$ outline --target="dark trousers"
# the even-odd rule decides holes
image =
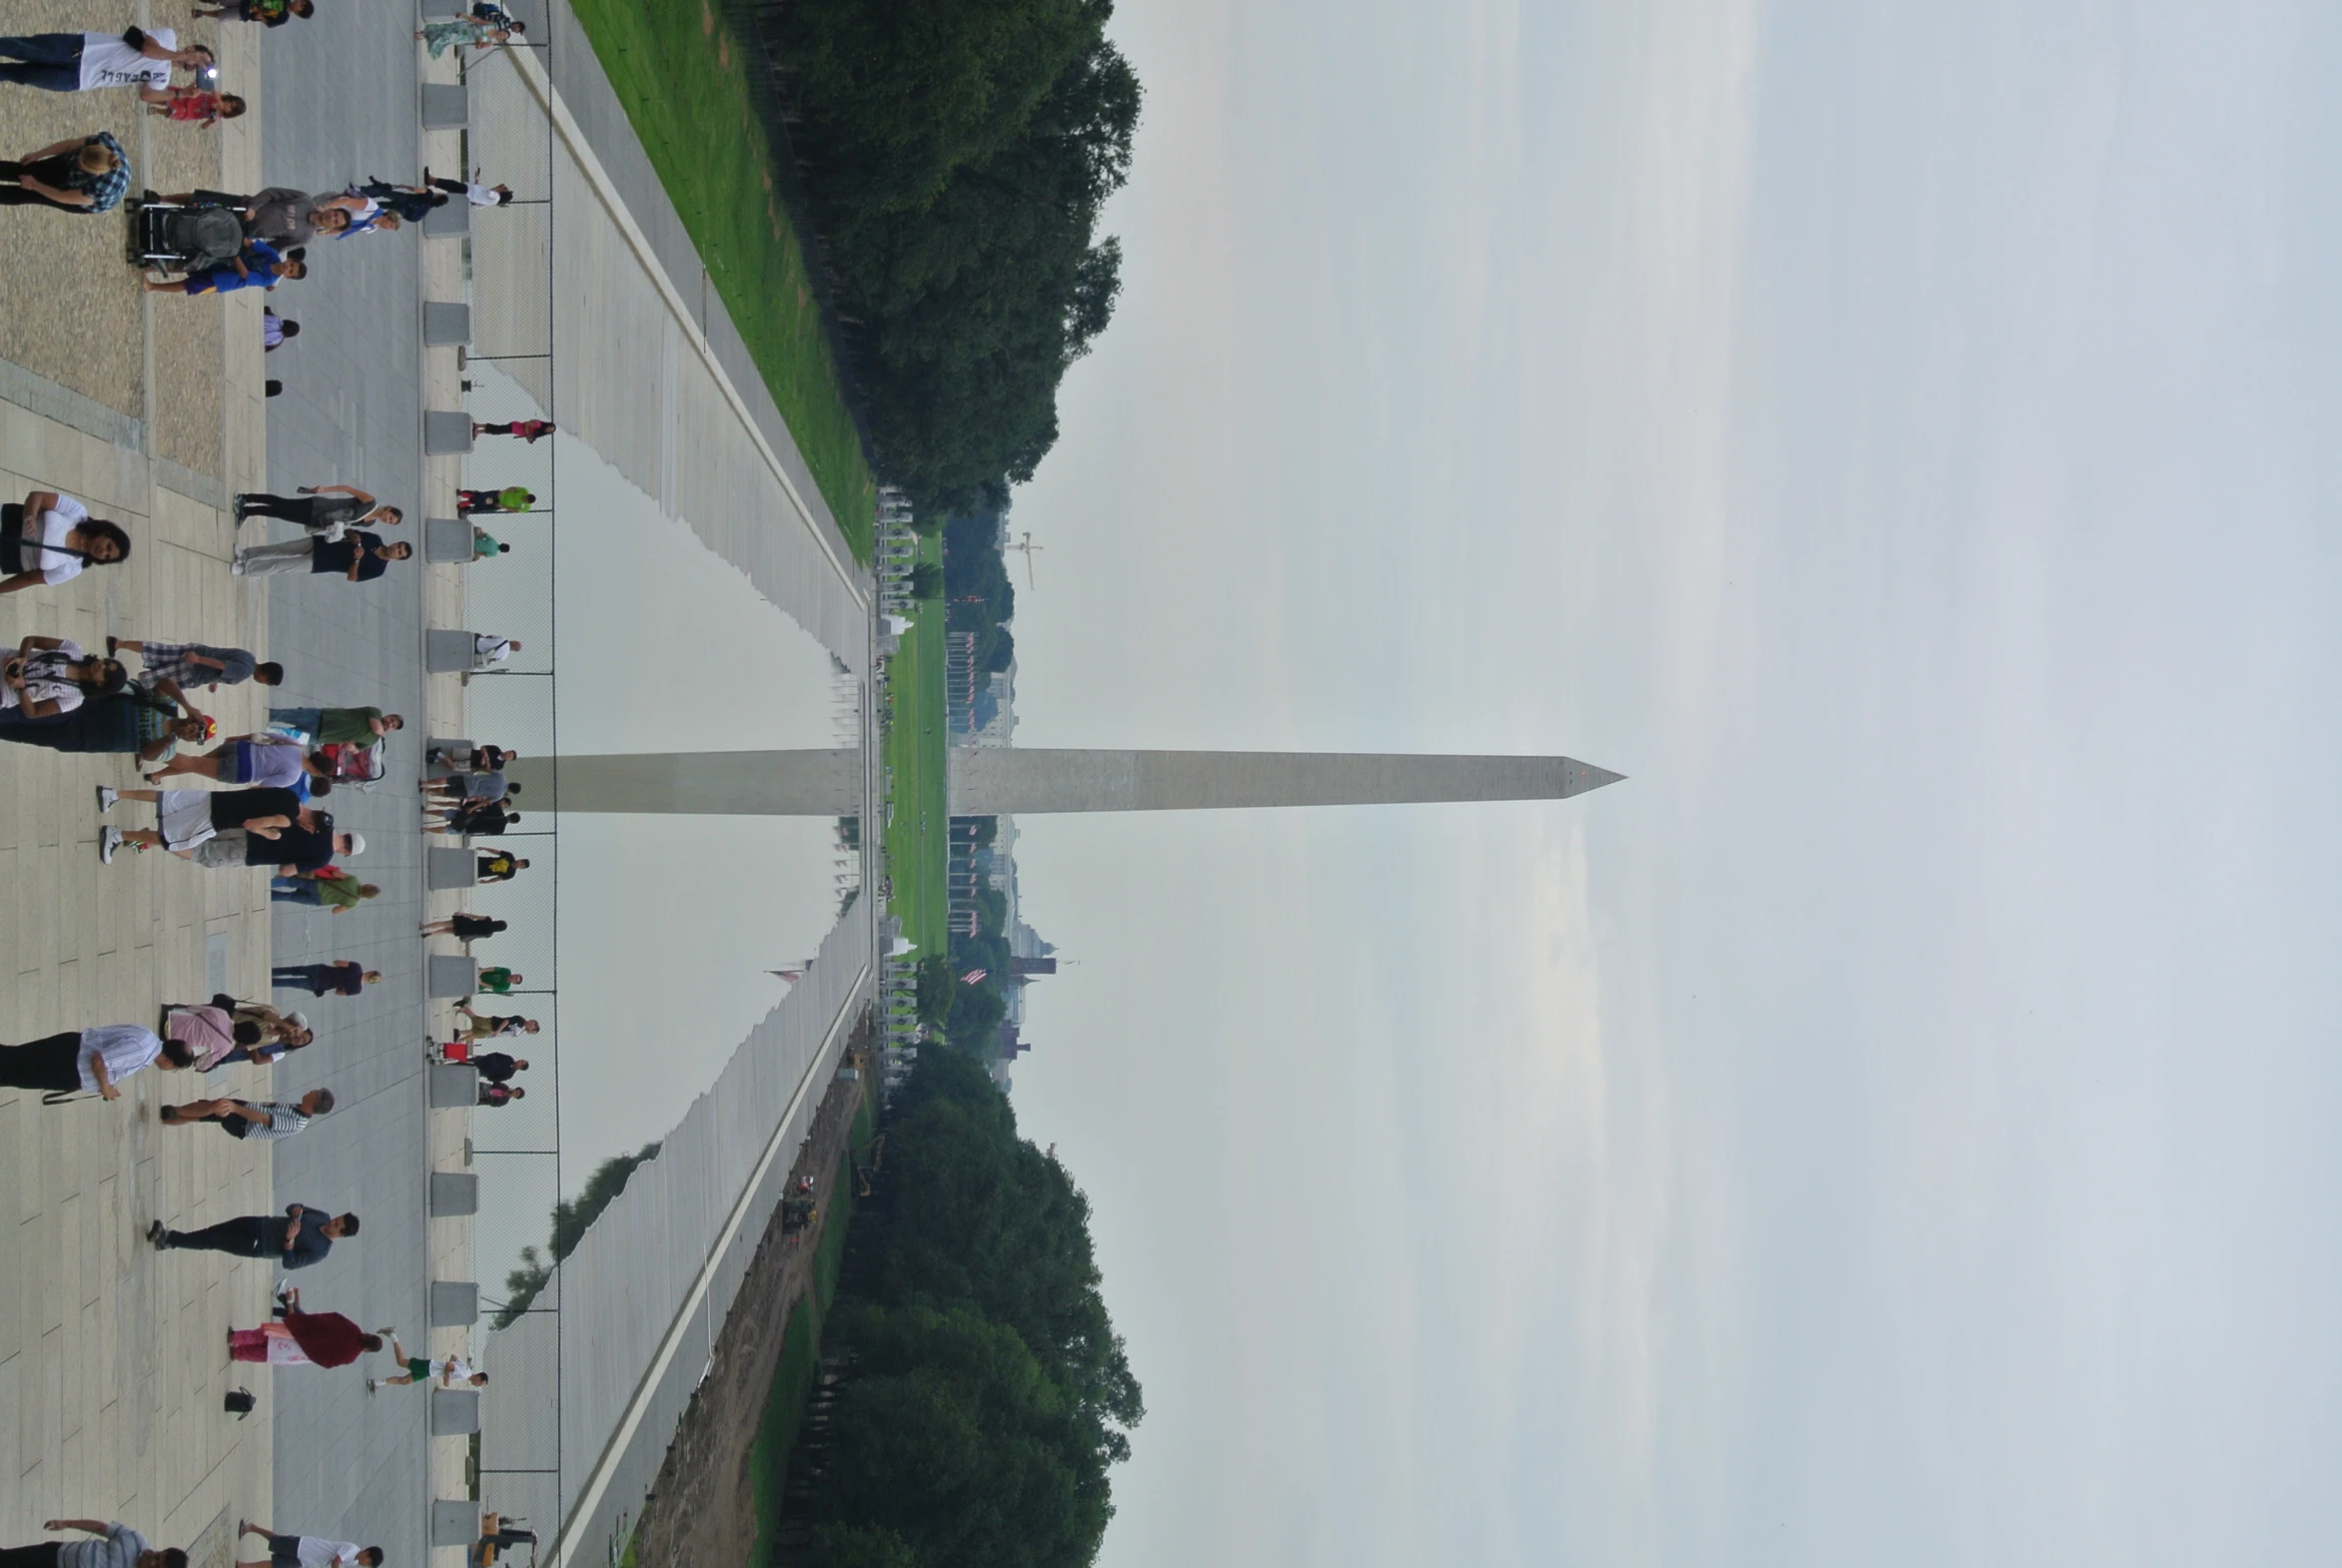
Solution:
[[[0,1087],[67,1093],[82,1088],[79,1067],[80,1032],[67,1032],[19,1046],[0,1048]]]
[[[293,1534],[269,1534],[268,1540],[272,1563],[283,1568],[293,1568],[300,1563],[299,1546],[301,1537]]]
[[[242,515],[271,517],[303,524],[311,523],[315,498],[306,496],[285,497],[265,492],[247,492],[241,496]]]
[[[254,1215],[234,1218],[194,1231],[166,1230],[162,1244],[167,1249],[211,1250],[247,1257],[260,1257],[268,1254],[267,1217]]]
[[[335,983],[341,972],[334,966],[323,964],[277,966],[273,972],[273,983],[276,988],[309,991],[312,995],[321,997],[339,989]]]
[[[464,181],[438,177],[426,182],[431,187],[451,194],[462,195],[467,193],[468,187]]]
[[[77,32],[0,37],[0,56],[14,63],[0,64],[0,81],[56,92],[79,92],[83,36]]]
[[[27,163],[0,160],[0,206],[34,205],[51,207],[64,211],[84,213],[87,209],[77,205],[60,203],[15,183],[29,176],[53,187],[70,190],[69,180],[78,170],[76,159],[68,154]]]
[[[0,1568],[57,1568],[62,1542],[49,1541],[19,1547],[0,1549]]]

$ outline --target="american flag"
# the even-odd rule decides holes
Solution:
[[[982,968],[972,970],[960,978],[963,984],[974,985],[986,979],[989,972]]]

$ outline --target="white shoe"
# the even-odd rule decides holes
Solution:
[[[108,813],[120,798],[117,790],[112,787],[101,785],[96,790],[99,811],[103,814]]]
[[[375,1393],[378,1389],[379,1385],[376,1379],[369,1377],[365,1384],[367,1392],[371,1395]]]
[[[124,841],[124,837],[120,829],[111,825],[107,825],[102,828],[100,844],[101,863],[111,864]]]
[[[246,563],[240,550],[232,559],[231,568],[232,575],[242,576],[246,574]]]

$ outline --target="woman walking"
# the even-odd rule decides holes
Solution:
[[[346,1315],[335,1312],[311,1313],[301,1310],[299,1287],[289,1287],[282,1297],[288,1305],[284,1316],[252,1329],[230,1330],[229,1340],[234,1360],[279,1365],[313,1365],[330,1368],[354,1364],[362,1353],[382,1350],[386,1344],[381,1334],[368,1332]]]
[[[128,535],[113,522],[92,517],[86,504],[55,491],[38,490],[30,492],[23,503],[0,506],[0,593],[16,592],[42,585],[59,585],[78,575],[86,564],[114,564],[128,559],[132,547]]]
[[[449,934],[466,943],[487,938],[508,929],[508,922],[459,912],[445,919],[422,924],[419,932],[425,936]]]
[[[499,12],[493,20],[475,16],[441,19],[427,22],[414,35],[417,40],[425,42],[432,59],[440,58],[451,48],[475,47],[483,50],[524,33],[524,26],[519,20],[505,17]]]
[[[28,634],[13,655],[0,662],[0,725],[22,725],[58,717],[81,707],[90,696],[109,696],[124,689],[128,674],[118,661],[86,654],[79,645],[67,639]]]
[[[553,421],[533,418],[498,422],[473,422],[472,429],[475,436],[483,434],[496,434],[513,436],[532,444],[543,436],[554,433],[556,427]]]
[[[402,521],[402,511],[394,506],[379,504],[372,494],[344,483],[317,487],[302,486],[293,498],[262,492],[240,493],[233,498],[238,522],[255,515],[297,522],[324,539],[338,540],[351,528],[360,524],[394,525]]]

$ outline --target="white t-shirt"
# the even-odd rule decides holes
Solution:
[[[163,1041],[151,1031],[137,1024],[93,1027],[82,1032],[78,1057],[82,1090],[94,1093],[101,1089],[91,1065],[102,1057],[110,1081],[118,1085],[128,1077],[154,1062],[162,1053]]]
[[[81,573],[85,563],[80,555],[67,553],[66,537],[73,528],[90,517],[88,507],[72,497],[60,494],[57,506],[24,523],[20,546],[20,558],[23,570],[40,572],[45,582],[52,585],[63,583]]]
[[[145,86],[163,90],[171,85],[172,63],[168,60],[150,59],[115,33],[84,33],[79,90]],[[177,50],[175,29],[157,27],[145,30],[147,37],[167,50]]]
[[[69,639],[60,639],[58,647],[52,650],[41,650],[27,657],[27,676],[24,683],[24,699],[28,705],[50,700],[57,703],[59,712],[70,711],[82,705],[85,695],[83,687],[69,679],[48,678],[35,672],[40,669],[61,669],[65,664],[81,662],[86,656],[84,650]],[[0,683],[0,710],[18,706],[18,695],[14,688]]]
[[[465,192],[467,201],[472,205],[478,207],[493,207],[499,205],[502,199],[499,193],[492,187],[475,183],[468,183]]]
[[[475,1370],[464,1357],[459,1355],[448,1357],[440,1363],[442,1374],[453,1383],[467,1383],[474,1374]]]
[[[499,662],[509,659],[512,649],[511,638],[497,634],[475,634],[475,654],[479,659],[489,662]]]
[[[323,1538],[306,1536],[299,1537],[298,1558],[304,1568],[334,1568],[338,1564],[356,1568],[360,1548],[354,1543],[335,1542]]]

